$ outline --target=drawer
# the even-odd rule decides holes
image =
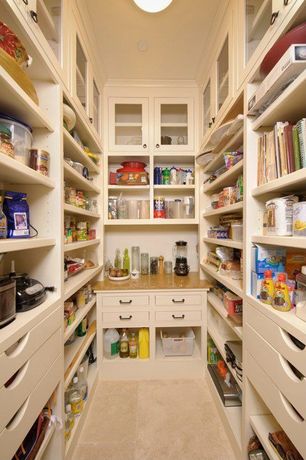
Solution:
[[[24,402],[0,434],[0,442],[1,460],[11,460],[21,443],[56,387],[60,379],[63,372],[63,357],[59,356],[48,372],[33,390],[33,391]]]
[[[198,294],[180,293],[182,294],[178,294],[156,295],[155,298],[155,304],[158,306],[175,306],[180,305],[178,306],[185,305],[201,305],[202,303],[202,296]]]
[[[184,311],[157,311],[155,314],[155,320],[158,321],[165,321],[175,323],[177,324],[186,322],[195,321],[201,321],[202,317],[202,312],[201,310],[197,311],[190,311],[186,310]]]
[[[103,312],[102,315],[103,322],[108,323],[118,323],[127,321],[131,322],[135,322],[139,323],[146,322],[149,320],[149,312],[147,311],[132,311],[128,310],[130,311],[110,312]]]
[[[55,331],[61,327],[62,321],[62,309],[59,308],[29,331],[24,335],[13,345],[0,355],[0,367],[1,371],[0,376],[0,388],[15,374],[32,355]]]
[[[301,372],[306,376],[306,345],[299,341],[302,349],[297,346],[288,332],[277,324],[265,316],[255,308],[248,306],[247,313],[246,322],[250,325],[274,348],[285,358]]]
[[[134,294],[130,295],[114,296],[103,296],[102,299],[102,305],[105,306],[127,307],[138,306],[148,306],[149,304],[149,296],[141,295],[137,296]]]
[[[246,340],[248,351],[256,360],[258,364],[264,366],[264,370],[278,388],[299,411],[302,416],[306,419],[306,378],[303,376],[298,377],[291,367],[289,362],[277,351],[263,339],[260,336],[253,328],[247,325],[246,330]]]
[[[288,400],[265,373],[252,356],[248,353],[247,358],[247,374],[249,379],[261,397],[272,413],[294,444],[302,456],[306,459],[306,445],[305,441],[306,435],[306,422],[296,411]]]
[[[29,395],[35,386],[47,372],[61,352],[61,339],[60,328],[28,359],[19,370],[15,378],[10,385],[0,387],[0,407],[2,408],[0,412],[0,433],[4,428],[5,426]]]

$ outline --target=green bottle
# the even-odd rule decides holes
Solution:
[[[128,250],[127,248],[124,249],[123,258],[123,269],[129,270],[128,271],[129,274],[130,272],[130,259],[129,255]]]
[[[121,258],[120,249],[116,249],[114,264],[115,268],[121,269],[122,267],[122,262]]]

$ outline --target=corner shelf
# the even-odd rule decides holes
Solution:
[[[90,211],[84,210],[86,209],[81,208],[68,204],[65,203],[64,206],[64,212],[73,214],[78,215],[95,218],[95,219],[99,219],[101,217],[100,214],[94,213]]]
[[[227,313],[227,312],[221,300],[216,295],[209,291],[208,296],[208,301],[213,308],[217,311],[227,324],[237,336],[241,341],[243,338],[243,328],[242,326],[238,326],[230,317]]]
[[[218,177],[212,182],[203,186],[203,192],[206,193],[212,193],[217,190],[228,186],[233,185],[233,181],[238,178],[238,176],[242,174],[243,170],[243,160],[241,160],[235,165],[227,171]]]
[[[64,245],[64,251],[65,253],[76,250],[81,249],[88,247],[97,245],[100,243],[100,239],[98,238],[96,239],[85,241],[81,241],[70,243]]]
[[[205,237],[203,238],[203,242],[210,244],[221,246],[231,247],[234,248],[242,250],[243,248],[243,242],[230,239],[221,239]]]
[[[215,209],[209,210],[204,212],[203,215],[204,218],[212,216],[220,215],[237,211],[242,211],[243,209],[243,201],[233,204]]]
[[[55,181],[49,177],[45,176],[25,165],[24,165],[15,159],[11,158],[4,154],[0,153],[0,181],[4,183],[13,184],[42,185],[41,186],[51,189],[55,189]]]
[[[74,185],[85,191],[86,191],[98,194],[101,192],[101,189],[96,185],[92,182],[88,180],[85,178],[66,162],[64,160],[64,175],[65,179],[67,179]]]
[[[70,297],[85,284],[87,283],[93,278],[101,272],[103,268],[103,266],[102,265],[95,268],[84,270],[78,274],[73,276],[67,280],[64,284],[64,299],[65,301]]]
[[[76,317],[72,324],[68,326],[64,332],[64,342],[65,344],[82,320],[92,308],[95,305],[96,301],[96,297],[95,297],[90,301],[83,307],[78,309],[76,313]]]
[[[203,270],[208,274],[221,283],[240,297],[243,298],[242,281],[243,280],[234,280],[229,277],[224,275],[220,275],[216,268],[207,264],[205,264],[201,263],[200,265],[202,269]]]
[[[100,173],[100,167],[95,164],[87,155],[79,144],[75,140],[69,132],[64,128],[63,129],[64,151],[64,155],[71,158],[72,160],[77,161],[83,164],[88,167],[89,171],[98,174]]]

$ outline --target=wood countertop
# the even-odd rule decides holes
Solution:
[[[201,290],[205,289],[207,290],[213,286],[208,280],[201,280],[198,272],[193,272],[185,276],[177,276],[174,274],[166,275],[144,275],[137,279],[131,279],[124,281],[110,281],[108,278],[103,281],[98,281],[93,287],[94,291],[98,292],[113,291],[122,291],[165,290],[189,289],[194,290]]]

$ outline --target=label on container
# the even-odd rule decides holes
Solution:
[[[118,355],[119,351],[119,340],[116,342],[111,343],[111,356],[114,356]]]
[[[159,197],[154,199],[154,218],[165,218],[165,200],[163,197]]]

